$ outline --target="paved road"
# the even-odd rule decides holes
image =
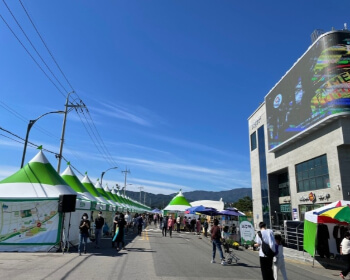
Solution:
[[[104,249],[93,249],[91,245],[86,255],[79,256],[75,253],[64,254],[60,253],[0,253],[0,271],[1,279],[122,279],[160,279],[164,280],[181,279],[195,280],[212,279],[240,279],[244,280],[261,279],[259,261],[257,253],[249,250],[235,251],[240,260],[238,264],[223,266],[218,263],[211,265],[211,245],[209,240],[187,233],[179,234],[175,232],[172,238],[163,237],[159,229],[151,227],[140,236],[128,235],[126,249],[118,252],[110,247],[110,239],[103,240]],[[316,280],[339,279],[339,271],[329,270],[320,267],[312,268],[310,264],[287,261],[287,268],[288,280],[318,279]]]

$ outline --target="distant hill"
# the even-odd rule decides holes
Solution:
[[[232,203],[237,201],[241,198],[247,196],[252,197],[252,188],[240,188],[224,191],[215,192],[211,191],[197,191],[187,192],[183,194],[189,202],[200,200],[218,200],[222,199],[225,203]],[[164,208],[176,194],[167,195],[142,192],[142,204],[145,200],[146,205],[150,206],[152,208]],[[126,194],[131,198],[137,201],[141,200],[140,199],[140,192],[126,191]],[[144,194],[146,194],[146,198],[144,201]]]

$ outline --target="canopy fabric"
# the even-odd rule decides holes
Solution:
[[[314,257],[315,251],[316,242],[315,238],[317,233],[317,223],[315,223],[305,220],[304,223],[304,231],[303,246],[304,250]]]
[[[49,197],[56,198],[63,194],[78,194],[71,188],[67,184],[56,171],[49,162],[41,149],[38,153],[30,162],[17,172],[1,181],[0,182],[0,193],[2,198],[20,197],[41,198]]]
[[[108,203],[111,207],[110,211],[116,211],[117,204],[112,200],[110,199],[105,191],[102,187],[100,182],[98,180],[95,185],[95,187],[97,191],[100,195],[100,197],[103,197]]]
[[[157,208],[154,209],[150,212],[155,213],[162,213],[160,212],[162,211]]]
[[[199,211],[196,211],[201,214],[204,214],[210,216],[218,216],[220,215],[220,211],[219,213],[215,208],[211,208],[207,207],[203,210]]]
[[[198,205],[200,206],[194,206],[187,209],[185,211],[186,214],[194,214],[199,211],[204,210],[205,210],[205,207],[202,205]]]
[[[224,209],[224,203],[221,198],[220,200],[216,201],[212,200],[202,200],[191,202],[191,206],[196,206],[203,205],[205,207],[209,207],[217,209],[219,211],[225,210]]]
[[[317,224],[323,223],[327,223],[346,224],[350,221],[350,216],[348,210],[350,203],[350,201],[339,200],[316,209],[305,213],[303,246],[305,250],[313,257],[315,253],[315,249],[317,230]],[[344,213],[346,214],[338,217],[340,220],[336,219],[336,215],[341,209],[346,209]]]
[[[245,216],[245,214],[244,213],[237,210],[225,209],[221,211],[219,211],[220,215],[231,216]]]
[[[178,194],[174,197],[164,209],[164,210],[169,211],[180,211],[180,212],[184,211],[190,207],[192,206],[190,204],[184,196],[181,190],[180,190]]]
[[[104,189],[105,191],[105,192],[109,198],[110,200],[114,201],[118,208],[123,206],[121,206],[121,205],[116,198],[111,192],[111,191],[108,187],[107,185]]]
[[[110,204],[101,196],[100,195],[92,183],[88,176],[89,175],[85,175],[81,182],[86,189],[100,202],[99,206],[100,210],[109,210],[109,206]]]
[[[72,189],[81,194],[96,205],[98,201],[97,200],[94,196],[92,196],[80,181],[70,166],[67,166],[67,167],[61,175],[61,176],[64,180]]]

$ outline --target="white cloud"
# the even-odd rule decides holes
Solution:
[[[0,165],[0,180],[2,180],[12,175],[19,170],[19,167],[12,166]]]

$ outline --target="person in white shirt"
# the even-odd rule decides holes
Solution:
[[[131,224],[131,217],[129,212],[128,210],[124,218],[126,222],[126,228],[125,232],[127,236],[128,233],[128,230]]]
[[[274,252],[275,252],[275,241],[273,231],[269,229],[266,229],[266,225],[264,222],[260,222],[259,225],[261,232],[262,239],[260,238],[259,233],[256,235],[254,247],[260,247],[259,251],[260,263],[263,280],[274,280],[272,266],[273,261],[273,257],[269,257],[264,254],[262,250],[262,241],[269,245],[270,249]]]
[[[273,267],[274,279],[277,280],[278,278],[278,270],[280,270],[284,280],[287,280],[287,276],[285,266],[285,264],[283,252],[282,238],[281,235],[276,235],[275,238],[276,243],[275,248],[276,249],[275,252],[276,254],[274,258],[273,259]]]
[[[341,243],[340,246],[340,254],[343,255],[346,260],[347,268],[344,270],[340,273],[340,276],[343,280],[347,276],[350,271],[350,232],[346,232],[344,238]]]

